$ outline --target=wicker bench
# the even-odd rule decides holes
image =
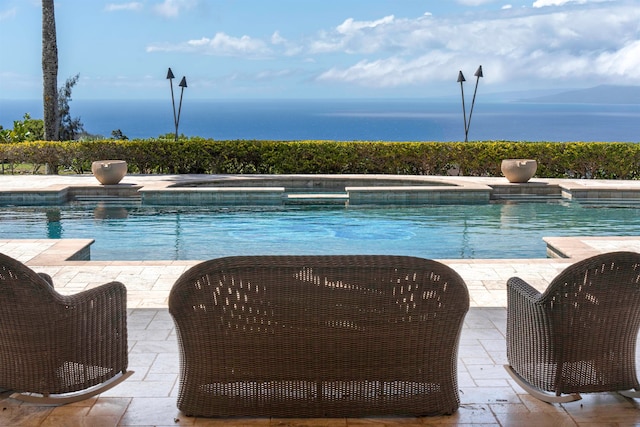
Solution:
[[[175,322],[180,349],[181,369],[178,408],[189,416],[353,417],[373,415],[417,415],[452,414],[459,406],[457,382],[457,352],[462,323],[469,306],[469,296],[465,283],[455,271],[437,261],[401,256],[249,256],[214,259],[192,267],[177,280],[170,293],[169,310]]]

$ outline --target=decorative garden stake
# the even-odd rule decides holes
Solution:
[[[172,81],[175,77],[170,67],[167,73],[167,79],[169,79],[170,83],[171,94],[174,119],[175,131],[175,140],[177,143],[178,137],[178,130],[181,110],[183,94],[184,90],[187,86],[186,77],[183,77],[178,86],[181,87],[181,91],[178,112],[176,116],[175,100],[174,95]]]
[[[475,102],[479,79],[483,76],[483,72],[481,64],[473,75],[477,77],[476,81],[475,88],[472,100],[472,104],[469,116],[469,120],[467,122],[466,114],[464,92],[463,88],[463,84],[466,80],[463,75],[462,71],[459,71],[457,82],[460,83],[462,98],[463,117],[464,121],[465,138],[465,142],[468,142],[468,135],[473,109]]]
[[[461,83],[460,84],[462,99],[463,118],[464,122],[465,140],[466,143],[467,141],[467,122],[466,117],[465,100],[464,93],[463,84],[466,80],[463,75],[462,71],[459,71],[457,82]]]

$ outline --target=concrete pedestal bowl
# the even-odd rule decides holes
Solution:
[[[127,172],[127,163],[123,160],[99,160],[92,163],[92,173],[101,184],[106,185],[116,185],[123,179]]]
[[[510,183],[527,183],[533,176],[537,169],[537,164],[536,160],[530,159],[503,159],[501,165],[501,171]]]

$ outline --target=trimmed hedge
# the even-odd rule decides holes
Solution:
[[[500,165],[503,158],[529,158],[538,160],[537,177],[567,178],[639,179],[640,175],[640,144],[632,143],[576,142],[559,143],[551,142],[516,142],[502,141],[464,142],[353,142],[331,141],[265,141],[249,140],[217,141],[200,138],[190,138],[177,141],[163,139],[54,142],[37,141],[0,145],[0,158],[7,163],[23,163],[60,165],[79,173],[89,171],[92,160],[111,159],[126,159],[131,173],[185,174],[190,173],[232,174],[390,174],[435,175],[457,174],[471,176],[501,176]]]

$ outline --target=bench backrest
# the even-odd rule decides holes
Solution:
[[[417,390],[453,383],[457,400],[456,366],[458,341],[463,319],[469,307],[468,291],[460,276],[444,264],[416,257],[363,255],[359,256],[262,256],[232,257],[210,260],[193,267],[178,279],[170,293],[169,308],[176,324],[182,359],[181,400],[188,393],[189,382],[196,381],[199,389],[225,388],[224,394],[246,393],[230,390],[231,384],[285,383],[310,384],[320,381],[325,385],[323,391],[315,390],[313,396],[323,395],[325,406],[328,402],[327,394],[343,393],[345,383],[387,384],[387,388],[412,386]],[[414,412],[396,403],[395,412]],[[314,415],[296,408],[295,416]],[[430,412],[421,402],[420,412]],[[325,390],[327,384],[333,384],[334,391]],[[347,393],[354,398],[359,393],[352,390]],[[225,415],[215,411],[203,415]],[[285,407],[280,396],[278,407]],[[389,410],[395,406],[389,401]]]

